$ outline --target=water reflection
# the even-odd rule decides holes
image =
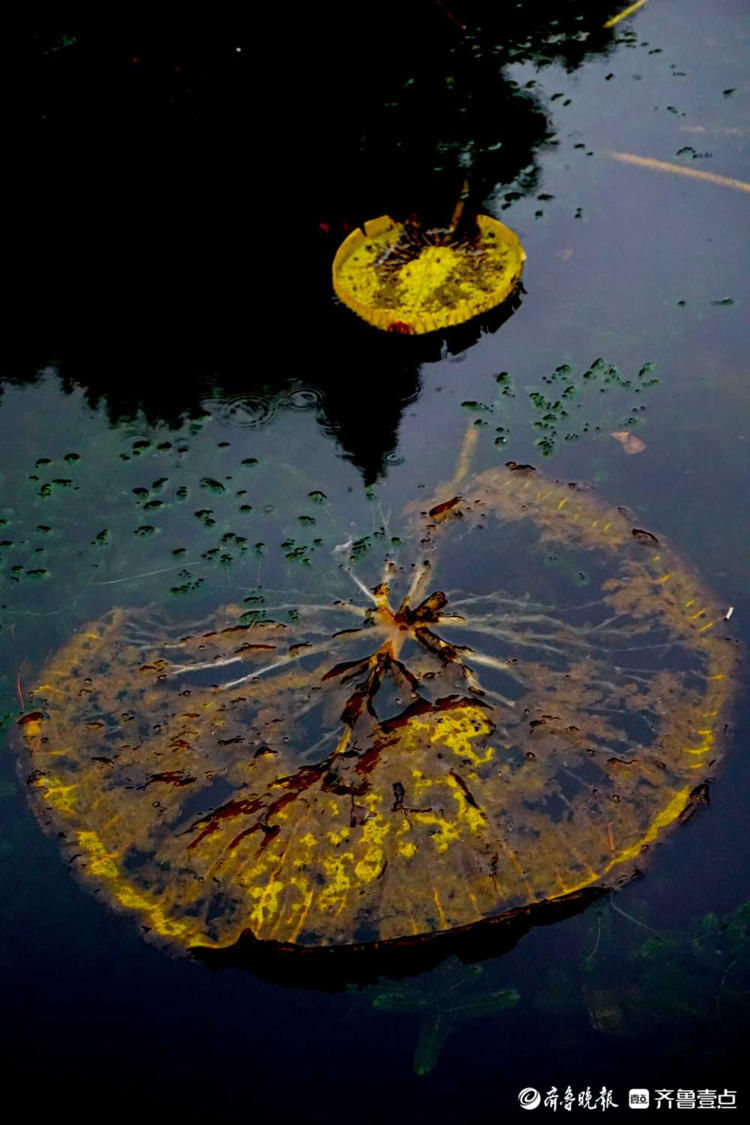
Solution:
[[[13,277],[8,318],[21,351],[6,350],[3,378],[23,381],[51,359],[59,363],[68,386],[84,385],[93,403],[105,399],[112,419],[133,417],[139,408],[151,422],[196,410],[209,384],[216,399],[278,402],[299,386],[319,391],[326,422],[369,483],[382,472],[404,408],[418,393],[418,367],[425,353],[389,345],[347,323],[332,303],[329,271],[334,249],[349,227],[386,211],[445,224],[467,179],[470,206],[481,207],[500,184],[523,195],[536,183],[535,154],[555,139],[547,109],[529,82],[523,89],[503,72],[509,62],[563,62],[568,70],[611,48],[615,36],[601,26],[617,3],[538,3],[490,12],[477,3],[454,8],[425,0],[415,5],[380,5],[376,21],[344,4],[277,23],[265,12],[246,26],[132,24],[115,32],[92,28],[31,35],[18,43],[16,80],[24,115],[14,142],[18,168],[15,229],[6,248],[7,274]],[[258,55],[270,45],[279,62],[271,79],[257,65]],[[362,425],[362,390],[368,388],[367,424]],[[466,346],[471,334],[448,345],[454,353]]]
[[[23,250],[8,259],[7,343],[17,329],[21,345],[4,370],[30,376],[53,355],[63,358],[71,394],[65,399],[40,386],[8,391],[2,405],[5,482],[0,539],[14,541],[3,558],[1,718],[18,712],[17,687],[82,625],[116,604],[147,604],[180,587],[194,618],[257,578],[256,539],[276,550],[283,534],[262,525],[264,505],[286,490],[289,523],[308,510],[300,501],[315,487],[341,503],[350,486],[362,504],[346,510],[342,530],[325,528],[327,548],[370,519],[356,475],[318,435],[311,414],[278,410],[272,425],[212,433],[208,422],[186,458],[173,447],[190,444],[190,430],[154,433],[131,411],[155,401],[154,420],[170,407],[167,378],[193,403],[192,364],[210,378],[222,350],[248,378],[225,393],[265,393],[255,380],[294,377],[288,392],[317,386],[340,322],[314,311],[327,297],[325,264],[341,231],[319,229],[332,220],[300,172],[290,213],[303,215],[311,233],[301,242],[321,268],[305,312],[292,302],[277,318],[261,316],[226,263],[249,228],[272,213],[273,177],[247,160],[249,131],[183,176],[186,162],[143,151],[135,128],[114,176],[98,176],[77,196],[82,146],[68,130],[69,150],[33,162],[24,148],[12,178],[20,184],[29,168],[30,193],[10,214],[8,240]],[[261,1074],[261,1094],[280,1089],[288,1116],[309,1118],[313,1099],[325,1117],[420,1119],[431,1107],[473,1120],[514,1110],[521,1072],[542,1089],[568,1081],[578,1090],[593,1082],[684,1084],[689,1074],[719,1088],[742,1079],[748,1029],[742,1008],[747,982],[747,944],[735,964],[746,923],[734,911],[747,897],[746,756],[730,754],[712,793],[713,808],[676,832],[644,879],[621,892],[601,916],[594,910],[530,933],[513,949],[483,964],[488,989],[517,988],[522,997],[516,1010],[456,1028],[428,1081],[411,1076],[419,1016],[378,1014],[368,997],[282,989],[235,970],[208,973],[155,954],[132,928],[78,888],[53,839],[44,839],[27,810],[6,753],[0,858],[8,920],[1,933],[12,1041],[6,1052],[19,1084],[45,1071],[52,1109],[75,1079],[77,1100],[129,1093],[136,1113],[146,1104],[247,1107],[248,1084]],[[653,360],[660,371],[643,456],[628,458],[609,436],[559,448],[553,471],[578,480],[595,478],[611,500],[632,505],[699,563],[741,633],[750,618],[742,562],[747,390],[740,314],[742,196],[703,194],[703,185],[582,156],[572,140],[673,159],[685,141],[712,150],[716,170],[739,176],[742,147],[719,139],[739,132],[739,86],[737,5],[704,6],[690,0],[676,24],[665,5],[649,4],[638,17],[639,47],[578,72],[573,83],[552,69],[549,91],[566,89],[573,106],[559,112],[561,147],[541,154],[546,190],[558,193],[537,222],[531,196],[517,200],[510,221],[529,238],[531,297],[504,332],[463,364],[423,368],[419,417],[403,416],[397,453],[406,467],[389,473],[394,498],[405,480],[442,480],[461,422],[460,401],[486,402],[492,373],[508,368],[521,405],[529,389],[555,400],[542,376],[565,362],[581,373],[601,354],[628,377]],[[200,478],[223,479],[217,440],[227,438],[260,461],[236,482],[260,497],[198,492]],[[84,339],[92,341],[84,367],[102,403],[112,391],[108,370],[121,372],[117,431],[81,406],[74,378]],[[141,193],[150,190],[148,162],[172,186],[172,200],[145,229]],[[484,454],[539,462],[524,411],[507,448]],[[313,481],[295,482],[282,464],[277,487],[259,474],[280,455],[314,465]],[[146,520],[132,491],[166,477],[164,510]],[[249,536],[247,555],[225,571],[221,541],[229,533]],[[377,434],[365,457],[353,406],[349,449],[378,473]],[[392,434],[403,408],[396,364],[388,392]],[[137,579],[172,564],[171,550],[204,568]],[[251,194],[247,184],[268,187],[265,201],[236,227]],[[36,491],[57,477],[82,481],[79,493],[56,485],[47,498]],[[587,405],[585,415],[607,432],[627,428],[619,414],[608,424]],[[89,150],[112,165],[112,137]],[[223,189],[235,210],[231,221],[216,203]],[[335,150],[335,123],[315,123]],[[237,181],[222,175],[232,153],[237,157]],[[45,565],[53,580],[18,578]],[[354,402],[356,363],[343,364]],[[133,536],[135,522],[157,527],[150,537]],[[195,407],[205,408],[213,391],[206,381]],[[208,209],[186,206],[199,187]],[[148,438],[153,446],[136,457],[130,446]],[[215,246],[202,229],[211,223],[222,237]],[[660,935],[669,940],[657,951],[642,947]],[[49,1013],[65,1012],[64,1037]],[[128,226],[121,241],[111,233],[115,221]],[[92,230],[102,233],[101,252],[94,255]],[[75,449],[83,460],[68,466],[63,456]],[[710,305],[731,294],[735,309]],[[404,365],[405,394],[417,392]],[[540,77],[530,66],[519,82]],[[104,104],[88,96],[88,113]],[[56,464],[34,469],[42,455]]]

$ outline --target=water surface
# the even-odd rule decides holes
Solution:
[[[403,506],[451,477],[467,425],[477,425],[476,471],[513,459],[565,480],[587,482],[688,559],[732,618],[726,632],[747,645],[748,376],[745,344],[747,193],[615,160],[623,152],[748,180],[743,4],[654,1],[606,33],[600,26],[618,6],[577,3],[564,23],[553,5],[520,5],[510,25],[428,4],[404,21],[390,68],[380,49],[346,70],[348,98],[329,77],[347,28],[313,21],[312,38],[271,27],[271,43],[288,41],[289,66],[261,90],[253,64],[266,49],[259,27],[153,32],[56,31],[19,44],[19,89],[28,92],[18,147],[19,191],[9,249],[8,327],[0,386],[0,711],[10,725],[21,711],[24,686],[71,633],[113,607],[165,604],[188,621],[253,593],[325,591],[339,545],[399,537]],[[54,1109],[62,1099],[95,1108],[246,1110],[270,1105],[278,1119],[455,1117],[515,1113],[520,1087],[611,1088],[622,1103],[630,1086],[742,1088],[750,948],[735,917],[734,946],[714,923],[750,900],[746,702],[740,699],[709,807],[668,836],[641,880],[582,914],[530,932],[512,951],[483,961],[481,978],[451,960],[410,981],[436,997],[515,988],[515,1007],[459,1020],[429,1065],[413,1066],[421,1015],[372,1004],[393,982],[336,992],[287,987],[233,967],[216,970],[166,956],[81,887],[33,817],[10,751],[2,755],[0,869],[4,920],[0,937],[8,1071]],[[326,269],[346,224],[398,209],[445,214],[466,176],[479,204],[517,230],[528,254],[521,305],[502,326],[413,347],[362,327],[330,298]],[[544,577],[556,591],[579,597],[573,561]],[[510,587],[524,579],[518,555],[495,560]],[[612,432],[636,434],[646,449],[629,456]],[[300,106],[298,118],[280,106],[291,89]],[[676,945],[643,947],[661,935]]]

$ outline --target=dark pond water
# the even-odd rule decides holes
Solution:
[[[44,661],[80,628],[115,607],[158,607],[174,621],[197,621],[250,595],[291,604],[357,594],[340,567],[342,543],[359,543],[363,567],[408,534],[403,508],[452,476],[467,426],[479,431],[472,472],[514,460],[566,481],[589,482],[608,504],[624,506],[696,569],[721,606],[735,608],[725,635],[747,646],[750,399],[746,350],[748,190],[616,159],[620,152],[738,181],[748,180],[747,7],[739,0],[655,0],[606,31],[618,2],[516,3],[511,12],[426,2],[382,6],[374,24],[333,5],[309,15],[255,16],[244,25],[54,28],[10,42],[16,104],[6,103],[11,202],[6,211],[5,321],[0,378],[0,718],[13,727]],[[11,748],[0,756],[0,927],[5,1073],[40,1108],[100,1116],[116,1111],[272,1114],[276,1120],[474,1119],[517,1114],[520,1089],[610,1091],[623,1107],[629,1087],[731,1090],[746,1104],[750,921],[748,709],[741,692],[708,807],[666,837],[640,880],[565,919],[531,929],[511,950],[484,948],[478,961],[451,956],[402,980],[303,988],[238,967],[209,968],[148,945],[132,918],[113,913],[77,881],[56,840],[39,829]],[[329,260],[349,225],[385,212],[441,221],[467,178],[473,203],[516,229],[528,253],[520,305],[507,320],[425,343],[377,334],[332,301]],[[579,556],[527,563],[518,533],[475,562],[470,549],[450,556],[452,582],[484,592],[499,572],[504,589],[570,603],[584,600]],[[519,994],[508,1010],[483,1011],[482,997],[506,988]],[[636,435],[646,447],[630,456],[612,432]]]

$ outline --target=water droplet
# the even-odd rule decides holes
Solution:
[[[260,426],[272,420],[276,412],[276,407],[269,397],[247,393],[210,401],[211,408],[222,423],[252,428]]]
[[[319,405],[321,396],[319,392],[313,389],[301,389],[290,394],[282,401],[282,405],[288,409],[297,410],[309,410]]]

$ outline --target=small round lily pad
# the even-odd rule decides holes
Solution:
[[[383,330],[406,334],[422,334],[460,324],[503,303],[517,288],[526,254],[516,234],[493,217],[478,215],[472,234],[459,234],[451,229],[424,228],[413,222],[400,224],[388,216],[376,217],[350,233],[338,249],[333,264],[333,287],[340,300],[365,321]]]

